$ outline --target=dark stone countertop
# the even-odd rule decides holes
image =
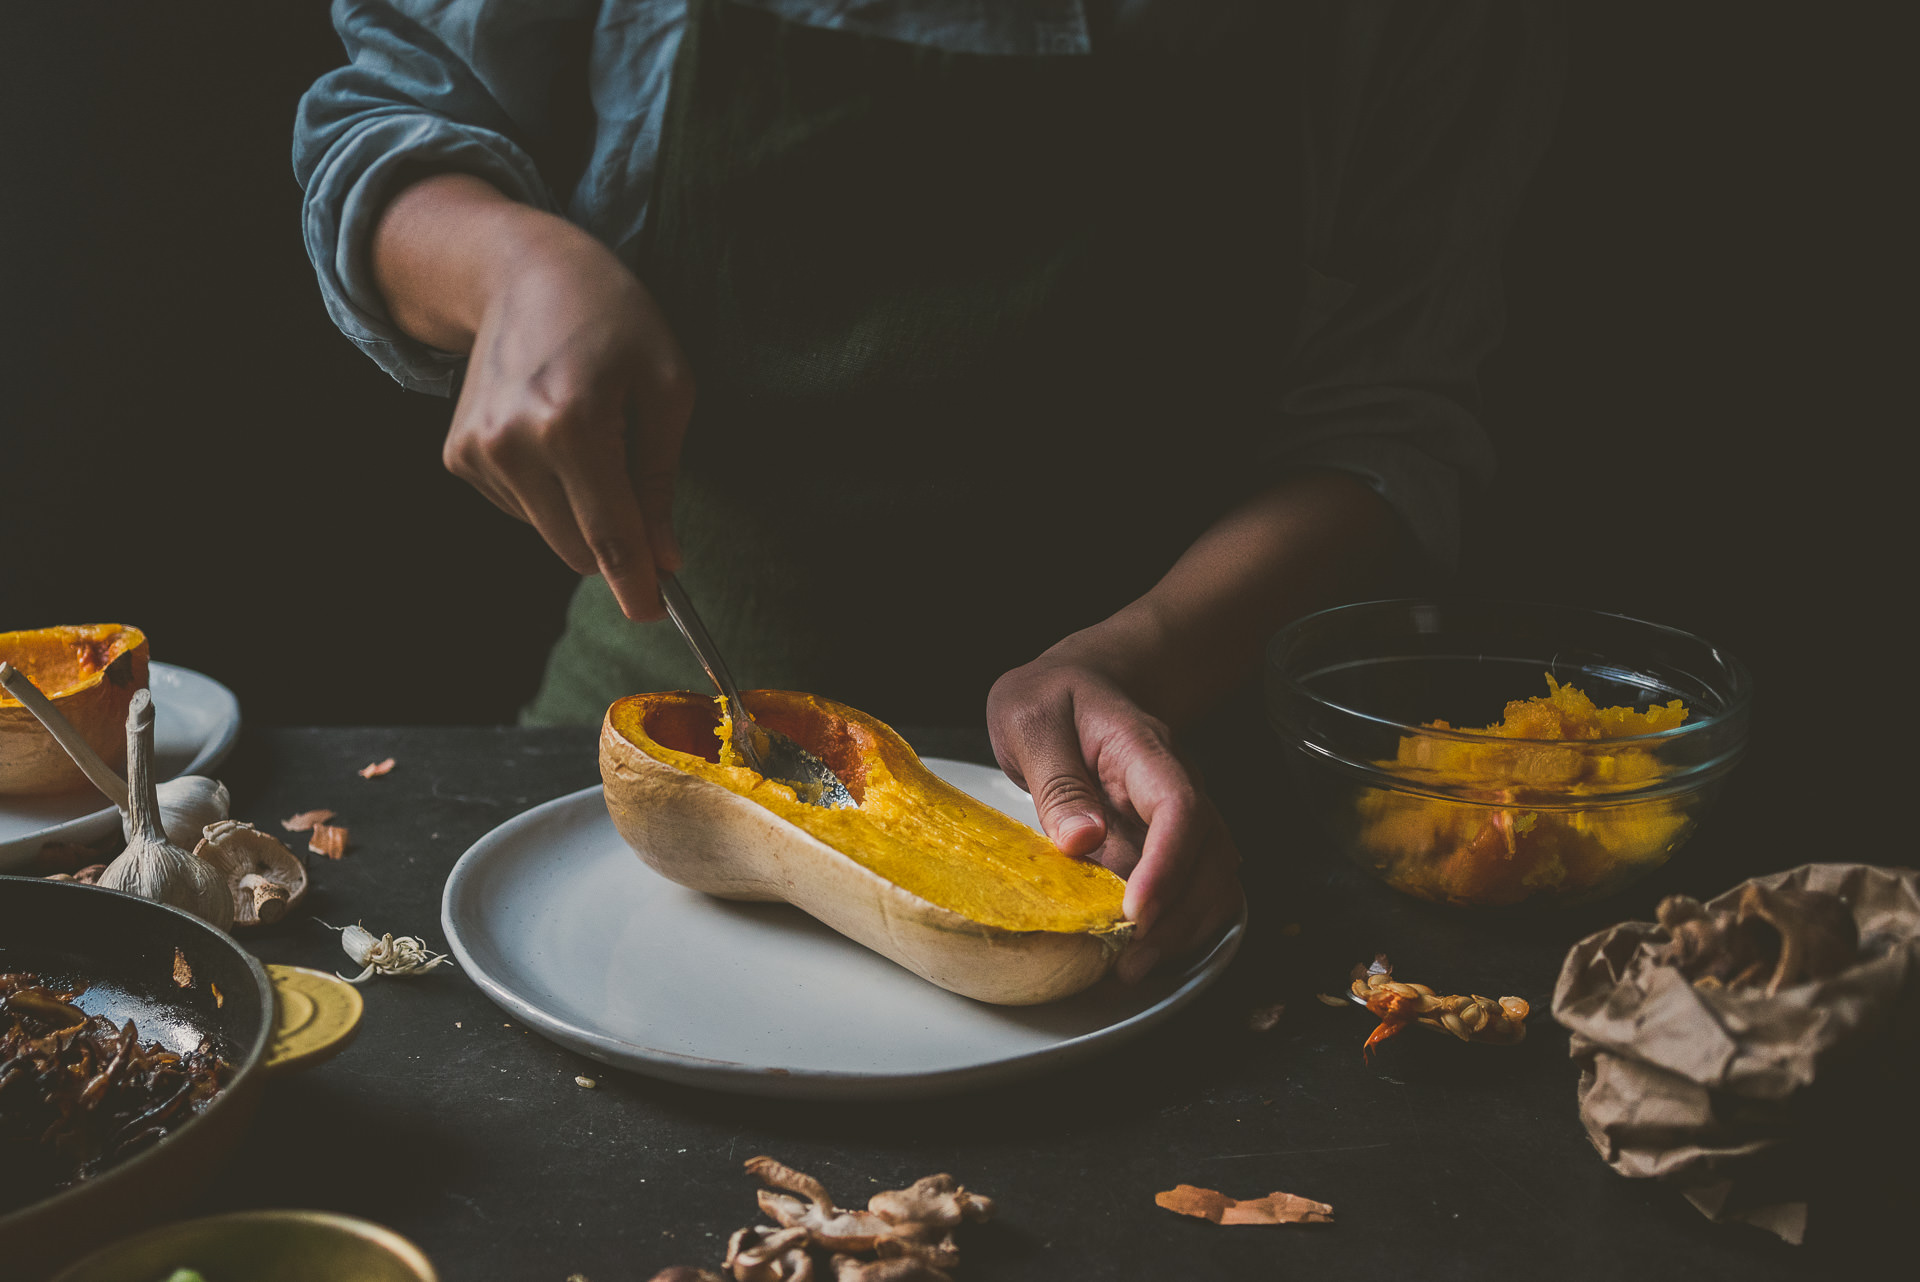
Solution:
[[[1644,916],[1668,890],[1713,893],[1752,871],[1737,855],[1762,821],[1709,821],[1674,865],[1613,901],[1576,911],[1473,915],[1419,903],[1375,886],[1290,826],[1277,761],[1257,748],[1206,766],[1245,855],[1253,926],[1230,972],[1185,1013],[1088,1065],[950,1099],[878,1104],[784,1102],[710,1093],[621,1072],[566,1051],[514,1023],[457,970],[369,982],[359,1039],[334,1061],[274,1082],[242,1151],[192,1211],[314,1206],[387,1223],[424,1247],[449,1282],[502,1279],[642,1282],[670,1263],[717,1267],[728,1233],[758,1219],[743,1159],[766,1152],[817,1176],[850,1201],[940,1170],[999,1200],[999,1217],[966,1233],[960,1282],[1042,1279],[1831,1277],[1843,1251],[1833,1239],[1794,1249],[1748,1227],[1710,1225],[1673,1191],[1615,1176],[1592,1151],[1577,1120],[1566,1035],[1544,1013],[1561,958],[1572,941],[1621,917]],[[296,811],[330,806],[353,835],[343,860],[311,859],[315,884],[305,912],[246,941],[263,960],[349,970],[336,937],[311,919],[421,936],[441,950],[440,893],[449,867],[482,834],[532,805],[598,782],[593,731],[382,728],[249,731],[226,768],[238,816],[269,828]],[[1482,1047],[1409,1031],[1362,1063],[1368,1016],[1315,1002],[1315,991],[1337,991],[1349,966],[1385,949],[1404,975],[1450,990],[1522,995],[1535,1004],[1529,1039],[1517,1047]],[[1280,1189],[1333,1204],[1338,1223],[1327,1227],[1223,1228],[1156,1209],[1153,1194],[1185,1181],[1247,1198]],[[982,733],[908,733],[922,753],[990,760]],[[1249,1031],[1249,1010],[1281,1000],[1288,1009],[1272,1032]],[[391,755],[399,766],[385,778],[361,780],[358,767]]]

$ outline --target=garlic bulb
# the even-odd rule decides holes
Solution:
[[[128,788],[132,830],[126,850],[101,875],[97,885],[134,894],[183,909],[224,930],[233,925],[234,901],[222,875],[214,867],[168,840],[161,824],[157,791],[153,775],[154,710],[149,690],[135,692],[128,711]]]
[[[156,786],[162,831],[170,843],[186,850],[192,850],[202,838],[207,827],[229,818],[231,804],[230,795],[223,782],[202,776],[181,776]],[[130,806],[122,807],[123,835],[131,842],[134,826]]]

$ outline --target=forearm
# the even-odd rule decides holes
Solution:
[[[1151,590],[1103,622],[1063,640],[1047,657],[1087,663],[1110,675],[1143,709],[1176,728],[1203,714],[1253,670],[1265,639],[1292,618],[1382,589],[1410,554],[1406,534],[1388,504],[1356,477],[1333,471],[1300,471],[1228,513],[1205,532]]]
[[[466,174],[450,173],[430,176],[406,186],[389,202],[376,227],[371,246],[373,276],[395,324],[409,336],[446,352],[470,352],[490,301],[500,293],[503,273],[541,249],[594,252],[600,248],[587,234],[558,217],[508,198],[486,180]]]

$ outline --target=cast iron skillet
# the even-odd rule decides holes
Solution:
[[[63,1262],[174,1212],[190,1200],[236,1146],[259,1099],[274,1020],[274,992],[265,968],[229,936],[188,913],[141,898],[95,887],[0,875],[0,972],[34,972],[55,980],[81,979],[90,985],[74,1004],[120,1023],[133,1018],[142,1041],[156,1040],[185,1052],[208,1036],[235,1071],[229,1085],[200,1113],[133,1157],[67,1190],[25,1206],[0,1206],[0,1277],[37,1279]],[[193,971],[193,985],[183,989],[173,983],[174,950],[178,946]]]

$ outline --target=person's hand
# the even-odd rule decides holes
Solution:
[[[1052,653],[1002,676],[991,689],[986,712],[995,753],[1004,771],[1031,793],[1045,832],[1064,853],[1094,858],[1129,881],[1122,910],[1135,924],[1135,935],[1117,967],[1122,980],[1137,982],[1159,961],[1192,948],[1239,913],[1243,895],[1236,871],[1241,858],[1218,812],[1174,750],[1168,728],[1137,705],[1099,665]]]
[[[527,238],[510,269],[502,272],[475,336],[468,371],[443,451],[445,465],[509,514],[530,524],[578,574],[602,573],[627,617],[650,620],[662,615],[655,570],[676,570],[680,556],[671,525],[673,483],[695,389],[680,347],[644,286],[609,251],[584,233],[554,220]]]
[[[384,211],[373,241],[373,270],[390,312],[404,332],[444,350],[469,353],[467,372],[442,455],[446,466],[511,516],[531,523],[568,565],[581,574],[602,573],[628,618],[662,617],[655,570],[677,570],[680,558],[670,519],[673,484],[695,390],[687,362],[663,315],[641,283],[602,243],[563,219],[508,199],[483,179],[450,172],[424,178],[399,192]]]

